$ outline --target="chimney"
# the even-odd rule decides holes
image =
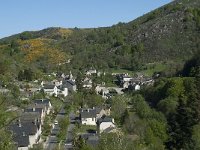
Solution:
[[[86,110],[89,112],[89,109]]]
[[[32,109],[35,113],[35,107],[34,107]]]

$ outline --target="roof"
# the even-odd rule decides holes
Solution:
[[[80,113],[81,118],[96,118],[96,109],[82,109],[81,108]]]
[[[34,103],[37,104],[45,104],[49,105],[50,100],[48,99],[38,99],[34,100]]]
[[[64,80],[63,82],[63,86],[67,86],[65,87],[71,86],[75,86],[76,85],[74,81],[70,80]]]
[[[95,108],[96,110],[97,115],[98,114],[103,110],[105,111],[107,108],[108,110],[107,106],[99,106]]]
[[[21,135],[22,132],[23,134],[23,132],[28,135],[33,135],[37,133],[37,125],[36,125],[32,122],[22,122],[16,121],[18,122],[13,123],[9,126],[9,130],[10,130],[16,135]]]
[[[27,135],[23,135],[23,133],[20,135],[14,135],[13,137],[13,141],[16,142],[18,147],[28,147],[30,143],[29,142],[29,136]]]
[[[99,114],[103,108],[104,107],[96,107],[96,113]]]
[[[27,147],[29,144],[29,135],[35,135],[37,132],[37,125],[36,125],[32,122],[23,122],[19,121],[11,124],[11,126],[10,124],[8,128],[13,134],[13,138],[14,142],[16,142],[19,148],[20,147]]]
[[[97,120],[97,124],[101,124],[103,122],[113,122],[113,119],[112,118],[107,116],[103,116],[103,117]]]
[[[55,87],[55,85],[51,84],[44,84],[43,87],[43,89],[54,89]]]
[[[109,127],[104,130],[102,131],[105,133],[109,133],[113,131],[113,130],[117,128],[114,127]]]
[[[28,108],[23,111],[25,112],[39,112],[41,115],[43,111],[43,108]]]
[[[41,118],[41,116],[39,112],[24,112],[20,115],[19,119],[20,117],[21,122],[34,122],[36,119],[38,123],[39,122],[42,120],[40,120]]]

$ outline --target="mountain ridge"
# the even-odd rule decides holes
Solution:
[[[56,28],[49,28],[38,31],[29,31],[1,39],[0,42],[2,47],[6,45],[12,45],[13,42],[18,44],[15,48],[21,51],[21,48],[20,41],[28,41],[34,39],[46,39],[50,42],[45,43],[49,46],[49,52],[51,52],[51,47],[56,48],[60,52],[65,52],[68,58],[72,58],[71,64],[66,68],[78,70],[90,67],[94,67],[98,69],[120,68],[135,71],[143,70],[148,63],[165,63],[173,61],[176,67],[175,70],[181,66],[185,61],[189,59],[199,51],[199,45],[200,39],[199,35],[200,27],[198,23],[200,19],[199,15],[200,9],[199,11],[200,2],[197,0],[177,0],[179,1],[174,1],[136,19],[127,23],[119,23],[110,27],[106,27],[85,29],[73,28],[74,29]],[[44,61],[38,66],[46,66],[48,63]],[[25,57],[19,54],[21,53],[16,54],[19,57]],[[6,47],[10,51],[14,48]],[[33,65],[38,62],[32,62]],[[39,56],[38,60],[41,59]]]

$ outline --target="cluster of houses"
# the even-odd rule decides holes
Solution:
[[[48,95],[57,97],[59,95],[63,95],[65,97],[67,96],[69,92],[75,92],[77,90],[75,82],[75,78],[74,80],[72,73],[70,71],[70,75],[66,76],[63,74],[61,74],[59,78],[54,80],[50,82],[46,82],[42,81],[41,85],[41,89]]]
[[[55,79],[51,81],[42,81],[39,85],[31,83],[29,83],[30,87],[26,88],[20,88],[20,91],[24,97],[28,98],[34,95],[34,94],[39,92],[42,91],[46,94],[50,96],[56,96],[54,97],[63,96],[65,97],[68,96],[69,92],[74,92],[78,89],[76,89],[75,79],[74,79],[72,74],[71,71],[69,75],[61,74],[55,74]],[[38,82],[37,80],[36,82]]]
[[[96,131],[98,132],[90,133],[82,133],[80,136],[89,144],[93,146],[95,146],[98,144],[99,140],[99,135],[103,133],[106,133],[117,132],[117,129],[113,118],[110,117],[110,108],[102,107],[98,107],[96,108],[80,109],[79,112],[80,122],[82,125],[91,126],[96,126]]]
[[[146,85],[152,85],[154,83],[154,79],[152,78],[146,77],[143,75],[139,75],[139,73],[136,77],[132,77],[130,76],[126,73],[124,74],[117,74],[116,77],[121,88],[125,89],[129,89],[137,91],[138,90],[140,90],[141,86]]]
[[[42,126],[44,122],[44,119],[47,114],[49,114],[52,109],[52,106],[49,99],[38,99],[33,101],[33,105],[32,103],[28,108],[24,109],[22,113],[8,126],[8,130],[12,133],[13,140],[18,150],[28,150],[28,149],[33,147],[34,144],[36,144],[41,141]]]

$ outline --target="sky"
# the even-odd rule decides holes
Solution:
[[[127,22],[131,21],[140,16],[170,2],[172,0],[0,0],[0,38],[6,37],[15,34],[25,31],[31,31],[40,30],[49,27],[57,27],[72,28],[76,27],[80,28],[101,27],[111,26],[120,22]]]

